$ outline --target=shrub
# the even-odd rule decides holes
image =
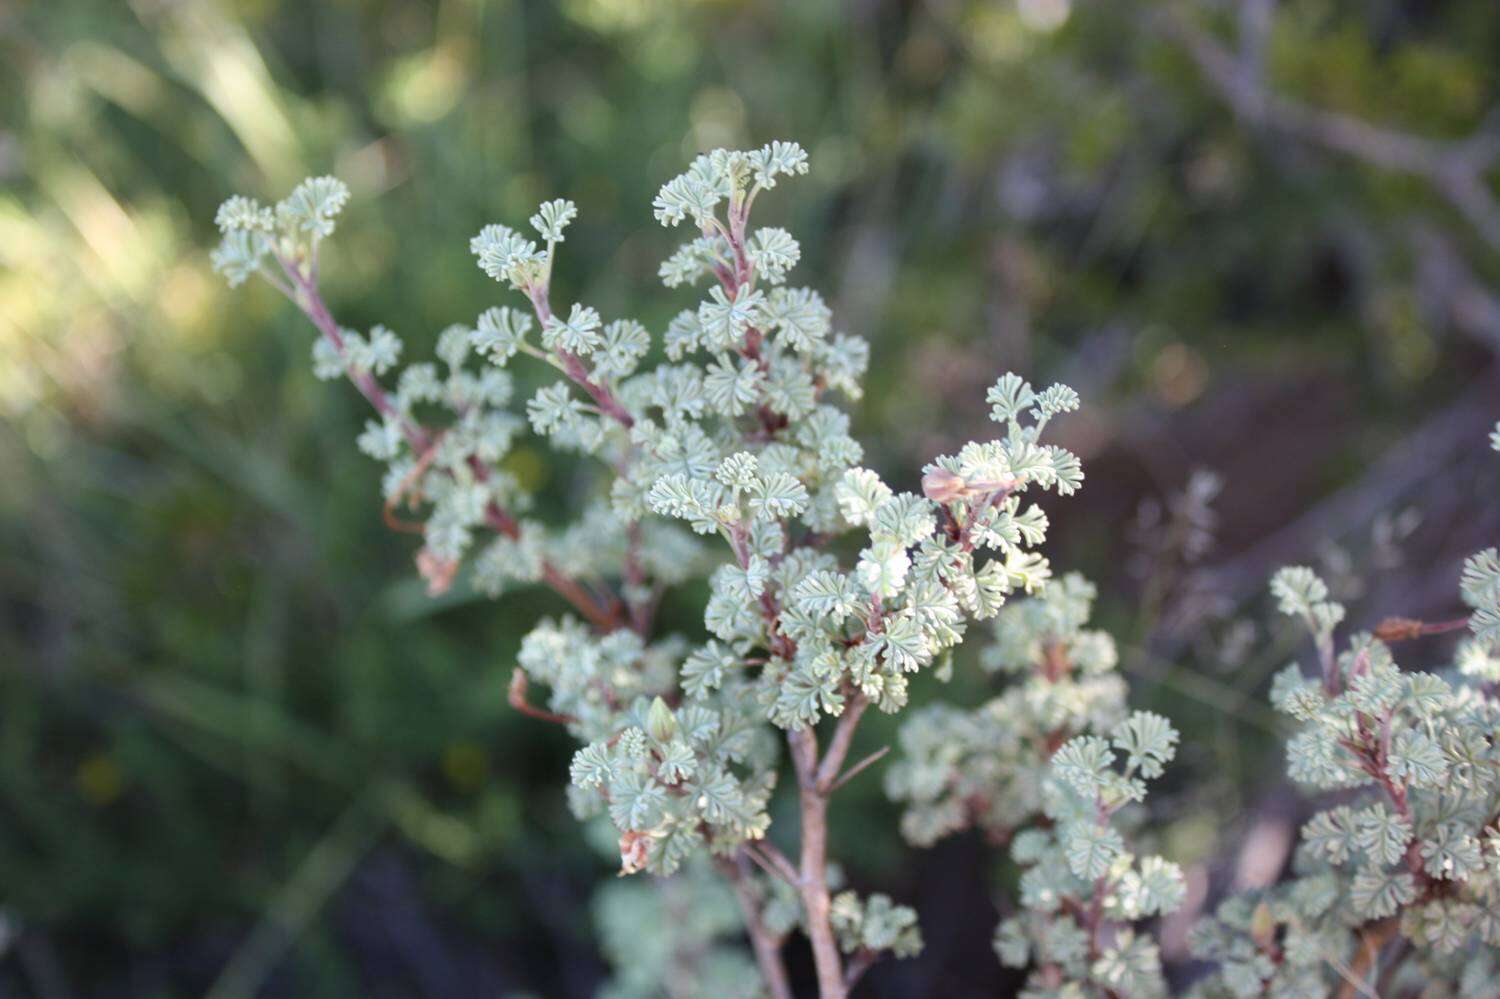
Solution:
[[[827,851],[829,798],[885,751],[848,763],[863,714],[905,710],[912,673],[947,669],[972,620],[995,620],[985,664],[1016,681],[977,712],[930,706],[910,715],[886,787],[907,809],[902,830],[919,845],[970,824],[984,828],[1021,865],[1021,912],[1000,925],[995,948],[1007,965],[1029,966],[1035,994],[1161,994],[1166,988],[1147,920],[1182,903],[1183,875],[1168,859],[1134,854],[1147,784],[1174,755],[1178,734],[1162,716],[1128,711],[1110,637],[1085,627],[1094,589],[1073,574],[1051,583],[1037,492],[1073,493],[1084,478],[1076,456],[1041,439],[1049,421],[1079,405],[1074,391],[1003,375],[986,397],[1000,434],[927,464],[919,493],[897,493],[866,467],[837,398],[857,401],[870,350],[860,338],[837,332],[818,292],[787,285],[800,248],[785,229],[749,226],[756,198],[809,168],[800,146],[777,141],[752,152],[709,152],[661,188],[653,207],[661,224],[696,231],[659,269],[667,288],[707,285],[707,295],[668,324],[657,353],[643,324],[552,301],[551,268],[577,210],[568,200],[547,201],[529,221],[537,236],[488,224],[470,242],[479,267],[517,297],[439,335],[437,361],[399,366],[403,342],[384,326],[360,332],[340,327],[319,291],[319,253],[349,195],[334,178],[307,180],[273,209],[239,196],[221,207],[215,265],[234,285],[258,275],[291,299],[315,326],[314,373],[349,380],[376,411],[357,443],[385,466],[385,518],[422,538],[415,563],[434,594],[465,577],[485,594],[534,583],[554,590],[571,612],[539,621],[524,640],[509,691],[514,707],[577,738],[568,799],[579,818],[612,826],[622,874],[660,875],[655,888],[614,888],[597,905],[619,995],[743,993],[745,958],[726,941],[726,905],[737,907],[766,990],[791,995],[780,950],[794,928],[810,940],[821,996],[842,996],[875,960],[921,949],[914,912],[883,895],[842,891]],[[1383,802],[1337,806],[1309,824],[1299,879],[1267,900],[1229,902],[1197,939],[1223,969],[1204,989],[1298,989],[1329,977],[1312,956],[1326,943],[1346,978],[1363,973],[1357,948],[1381,944],[1397,924],[1423,960],[1457,974],[1454,950],[1477,933],[1493,945],[1496,880],[1494,705],[1500,566],[1492,551],[1471,559],[1463,582],[1475,632],[1454,679],[1398,672],[1380,641],[1360,636],[1340,658],[1331,652],[1339,610],[1307,570],[1283,572],[1275,586],[1284,608],[1307,619],[1324,660],[1322,684],[1282,674],[1274,698],[1305,726],[1291,744],[1292,775],[1317,787],[1362,788]],[[588,458],[594,474],[568,524],[544,521],[505,459],[525,431]],[[666,633],[655,618],[664,591],[703,579],[709,583],[703,634]],[[785,853],[770,840],[769,801],[785,773],[797,797],[797,849]],[[508,365],[521,357],[560,374],[515,411]]]

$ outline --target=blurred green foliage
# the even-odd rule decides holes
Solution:
[[[355,190],[324,285],[344,324],[387,323],[420,346],[493,302],[494,287],[470,262],[466,239],[485,222],[522,220],[542,196],[567,195],[581,207],[558,278],[569,294],[660,327],[680,304],[655,284],[655,267],[671,241],[649,219],[650,196],[694,152],[788,136],[811,150],[814,173],[770,210],[802,237],[807,282],[827,289],[839,321],[873,340],[870,400],[857,422],[875,468],[909,487],[924,456],[982,424],[982,387],[1007,368],[1066,378],[1090,404],[1070,428],[1091,480],[1055,535],[1054,562],[1103,579],[1102,616],[1136,647],[1143,705],[1187,718],[1172,847],[1190,862],[1232,845],[1241,813],[1274,763],[1256,693],[1278,661],[1274,650],[1228,676],[1200,641],[1157,642],[1160,622],[1140,613],[1123,524],[1140,498],[1179,489],[1192,464],[1213,462],[1227,478],[1220,551],[1243,553],[1342,487],[1486,369],[1498,340],[1454,301],[1500,276],[1494,248],[1428,183],[1247,124],[1161,23],[1163,4],[1085,0],[818,3],[714,0],[326,0],[25,0],[0,11],[0,906],[0,985],[53,994],[246,994],[267,980],[294,994],[382,994],[587,993],[599,968],[587,926],[587,887],[602,872],[561,803],[566,741],[509,711],[502,691],[522,626],[557,606],[543,593],[429,602],[410,569],[411,546],[380,523],[376,468],[350,445],[365,416],[355,394],[315,383],[306,367],[309,333],[269,288],[231,298],[206,266],[214,206],[231,190],[277,196],[303,175],[336,172]],[[1500,10],[1485,1],[1311,0],[1273,12],[1260,65],[1278,93],[1432,139],[1459,138],[1484,125],[1499,93]],[[835,847],[859,880],[902,882],[897,840],[860,832],[895,820],[871,779],[845,792]],[[989,958],[987,913],[975,946],[936,946],[915,982],[960,993],[985,977],[940,964]],[[558,499],[570,494],[570,466],[527,452],[515,470]],[[1229,5],[1174,8],[1223,40],[1242,29]],[[384,932],[426,942],[399,958],[371,961]],[[978,700],[983,680],[962,668],[950,698]],[[428,928],[401,930],[383,904]]]

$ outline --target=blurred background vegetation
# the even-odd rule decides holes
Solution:
[[[356,394],[311,378],[309,329],[268,287],[231,295],[207,268],[214,207],[233,191],[275,199],[305,174],[335,172],[355,191],[326,267],[327,294],[347,326],[386,322],[420,348],[498,299],[465,247],[483,222],[523,220],[542,197],[569,196],[581,206],[557,279],[608,315],[634,314],[659,331],[684,300],[657,286],[654,268],[673,241],[650,220],[653,192],[698,150],[792,137],[810,149],[814,170],[764,207],[804,242],[803,281],[826,290],[841,326],[872,339],[872,376],[856,422],[873,466],[909,487],[927,456],[983,430],[983,388],[1007,368],[1076,385],[1087,404],[1061,431],[1089,470],[1084,492],[1057,507],[1052,559],[1100,580],[1102,621],[1120,636],[1139,705],[1169,712],[1187,732],[1158,810],[1169,852],[1191,870],[1190,909],[1279,871],[1303,807],[1285,785],[1263,688],[1296,647],[1264,626],[1263,581],[1284,560],[1316,561],[1358,605],[1355,622],[1452,610],[1458,560],[1500,534],[1500,477],[1482,442],[1500,412],[1500,212],[1494,205],[1500,137],[1500,8],[1487,0],[1204,0],[841,0],[14,0],[0,9],[0,995],[590,995],[606,970],[589,915],[591,888],[612,866],[592,851],[562,801],[567,739],[507,709],[503,685],[526,623],[558,608],[546,593],[429,602],[411,570],[412,544],[381,526],[376,467],[351,446],[365,415]],[[867,979],[870,995],[991,995],[1008,987],[987,947],[1007,869],[999,853],[962,837],[926,853],[903,851],[874,778],[853,783],[835,808],[835,849],[856,884],[883,887],[922,910],[928,952]],[[573,466],[523,451],[515,471],[565,503]],[[916,693],[972,701],[985,695],[978,671],[962,668],[951,687]],[[1182,968],[1181,926],[1172,925],[1166,955]]]

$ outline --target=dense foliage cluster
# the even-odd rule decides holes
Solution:
[[[994,622],[984,667],[1009,679],[1004,692],[976,710],[927,706],[906,720],[886,790],[907,806],[902,832],[919,846],[971,825],[1007,846],[1020,871],[1020,911],[998,926],[994,948],[1004,964],[1030,970],[1029,995],[1162,995],[1167,987],[1149,921],[1182,905],[1186,884],[1176,862],[1137,850],[1147,786],[1175,756],[1179,734],[1165,717],[1128,708],[1112,639],[1087,625],[1095,589],[1077,574],[1054,580],[1039,547],[1048,523],[1027,492],[1073,493],[1084,478],[1076,456],[1041,439],[1049,421],[1078,407],[1078,395],[1060,384],[1039,392],[1015,374],[999,378],[986,397],[1001,435],[937,458],[923,469],[920,493],[896,492],[866,467],[835,397],[858,399],[868,346],[836,330],[818,293],[785,284],[801,250],[787,231],[748,225],[755,199],[808,167],[801,147],[777,141],[753,152],[712,151],[663,187],[654,204],[657,221],[698,231],[659,270],[669,289],[708,283],[707,296],[671,321],[656,364],[647,328],[580,303],[554,308],[550,275],[576,208],[567,200],[544,202],[530,220],[536,239],[497,223],[470,241],[480,267],[526,303],[496,306],[438,337],[438,361],[398,367],[402,341],[382,326],[362,334],[337,325],[318,291],[319,250],[349,194],[336,179],[309,179],[273,209],[237,196],[221,207],[215,265],[234,285],[259,274],[295,301],[319,331],[312,358],[319,377],[347,377],[377,410],[358,445],[386,465],[386,519],[423,537],[416,563],[434,594],[450,588],[466,566],[476,588],[495,595],[514,582],[550,585],[580,615],[541,620],[524,640],[509,695],[519,711],[562,725],[582,744],[572,761],[570,801],[577,816],[611,825],[622,872],[670,876],[655,890],[613,888],[599,899],[606,946],[619,960],[618,995],[744,990],[744,956],[723,944],[732,899],[769,991],[790,994],[779,948],[794,927],[810,938],[822,995],[841,995],[876,958],[920,950],[915,912],[883,895],[841,891],[827,856],[827,799],[872,760],[844,767],[862,713],[906,708],[911,674],[947,662],[974,619]],[[1356,792],[1306,824],[1295,879],[1257,898],[1231,900],[1194,935],[1199,952],[1219,964],[1203,993],[1304,995],[1368,977],[1486,981],[1496,946],[1500,891],[1495,683],[1500,676],[1500,559],[1492,549],[1469,559],[1460,582],[1472,634],[1445,675],[1399,670],[1387,642],[1447,628],[1400,620],[1334,651],[1343,611],[1311,569],[1284,569],[1272,587],[1283,611],[1306,622],[1318,650],[1322,677],[1308,680],[1294,664],[1276,678],[1272,701],[1301,725],[1288,750],[1291,777],[1317,791]],[[574,523],[559,528],[542,520],[504,461],[526,428],[559,449],[594,457],[598,473]],[[661,632],[654,611],[665,589],[706,576],[704,636]],[[795,863],[767,834],[786,747],[802,822]],[[508,363],[522,355],[560,372],[514,413]],[[1399,932],[1415,959],[1381,962],[1381,949]],[[658,926],[651,948],[638,953],[638,926]],[[529,702],[531,684],[548,688],[545,709]]]
[[[1201,987],[1207,995],[1315,995],[1329,993],[1343,981],[1373,981],[1377,994],[1401,994],[1437,982],[1452,982],[1461,996],[1492,995],[1500,956],[1500,673],[1500,564],[1493,548],[1466,560],[1459,588],[1471,616],[1436,627],[1402,619],[1387,620],[1375,634],[1357,633],[1337,652],[1333,632],[1345,613],[1319,577],[1305,566],[1283,569],[1271,583],[1281,611],[1304,622],[1318,650],[1319,671],[1310,678],[1294,663],[1275,677],[1272,702],[1298,724],[1286,750],[1292,780],[1314,792],[1337,792],[1337,803],[1320,811],[1303,827],[1293,879],[1255,896],[1232,899],[1196,931],[1195,950],[1220,964],[1220,972]],[[1469,628],[1450,665],[1436,672],[1402,669],[1388,643],[1455,626]],[[1405,940],[1413,958],[1381,963],[1381,949],[1394,940]]]
[[[1037,593],[1050,573],[1037,551],[1048,522],[1027,491],[1074,492],[1083,478],[1077,457],[1040,439],[1049,420],[1078,406],[1077,395],[1061,384],[1039,392],[1014,374],[999,379],[987,397],[1003,435],[939,457],[923,470],[923,494],[897,493],[867,468],[834,397],[858,398],[869,351],[862,339],[834,331],[829,310],[817,292],[785,284],[800,248],[786,230],[748,226],[756,197],[808,168],[801,147],[777,141],[753,152],[713,151],[662,187],[654,207],[659,222],[698,230],[660,269],[668,288],[708,282],[706,298],[674,319],[662,340],[666,361],[642,370],[652,342],[641,323],[603,318],[585,303],[554,310],[550,280],[555,253],[577,211],[567,200],[545,202],[531,219],[536,240],[504,225],[487,225],[470,243],[481,269],[525,299],[526,309],[500,305],[439,336],[439,366],[418,362],[395,374],[401,342],[383,326],[363,334],[336,326],[317,291],[318,252],[348,192],[330,177],[307,181],[272,210],[244,197],[226,201],[217,218],[225,237],[213,261],[233,284],[259,273],[297,302],[320,330],[313,361],[320,377],[348,376],[377,410],[359,446],[388,465],[384,497],[389,517],[402,505],[421,509],[419,567],[435,593],[449,588],[470,552],[475,585],[495,594],[508,582],[546,582],[584,616],[544,620],[525,638],[511,692],[516,706],[565,725],[583,744],[571,766],[573,809],[583,819],[606,815],[618,833],[621,871],[669,875],[709,852],[738,884],[751,930],[777,945],[795,921],[812,937],[824,993],[845,988],[840,950],[855,969],[885,952],[906,956],[921,948],[914,913],[883,896],[831,895],[822,826],[859,718],[868,706],[893,713],[907,704],[909,678],[963,640],[968,620],[992,618],[1013,592]],[[503,367],[520,354],[550,365],[564,376],[526,401],[526,423],[558,448],[599,458],[598,488],[576,524],[559,530],[525,516],[529,501],[502,463],[525,424],[508,410],[513,384]],[[765,840],[781,761],[779,730],[785,731],[802,803],[801,861],[797,868]],[[664,588],[706,571],[710,585],[703,640],[655,632],[652,611]],[[803,911],[781,928],[766,925],[769,891],[746,858],[797,890]],[[857,530],[857,556],[842,565],[829,543]],[[692,536],[720,536],[730,558],[715,561]],[[545,712],[525,700],[532,682],[549,688]],[[825,718],[839,720],[824,752],[813,731]]]
[[[994,944],[1002,963],[1019,968],[1032,966],[1031,986],[1045,994],[1092,987],[1138,995],[1163,994],[1159,953],[1150,936],[1136,932],[1131,923],[1177,909],[1185,893],[1181,868],[1157,855],[1137,858],[1127,844],[1129,807],[1145,798],[1147,779],[1157,777],[1174,754],[1178,735],[1164,717],[1148,712],[1125,713],[1125,684],[1117,672],[1116,645],[1107,633],[1086,628],[1095,588],[1075,573],[1050,583],[1042,595],[1008,605],[995,619],[995,641],[981,653],[984,667],[1013,679],[999,696],[971,712],[939,704],[916,711],[901,729],[903,756],[887,773],[887,791],[909,805],[902,824],[907,839],[920,846],[973,824],[995,842],[1009,844],[1011,857],[1021,869],[1020,899],[1027,912],[1001,921]]]
[[[1470,615],[1437,625],[1395,617],[1372,633],[1357,633],[1336,653],[1335,631],[1346,615],[1321,578],[1305,566],[1282,569],[1270,585],[1282,612],[1300,621],[1314,639],[1320,669],[1310,678],[1293,662],[1274,678],[1271,701],[1298,724],[1286,747],[1289,776],[1312,792],[1339,795],[1304,825],[1291,879],[1262,892],[1231,897],[1192,930],[1193,953],[1214,963],[1214,972],[1193,985],[1201,996],[1314,996],[1349,989],[1380,995],[1413,993],[1447,982],[1462,996],[1491,995],[1500,960],[1500,628],[1500,557],[1489,548],[1466,560],[1458,587]],[[971,825],[1006,844],[1020,869],[1020,914],[1004,919],[996,931],[995,950],[1007,965],[1033,968],[1028,987],[1035,995],[1085,993],[1163,995],[1158,948],[1128,922],[1176,910],[1185,895],[1182,871],[1161,856],[1134,861],[1124,835],[1108,821],[1121,806],[1144,798],[1145,784],[1173,756],[1177,735],[1165,718],[1143,711],[1122,719],[1125,690],[1109,635],[1085,629],[1094,588],[1073,574],[1051,584],[1043,596],[1009,605],[996,620],[996,642],[982,655],[985,666],[1014,678],[1001,695],[972,712],[937,704],[914,712],[901,731],[904,758],[888,771],[887,791],[908,805],[902,832],[919,846]],[[1467,628],[1450,667],[1435,673],[1400,669],[1388,643]],[[1113,768],[1123,752],[1124,774]]]

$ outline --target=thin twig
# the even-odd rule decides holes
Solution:
[[[1167,33],[1180,42],[1204,76],[1236,114],[1250,123],[1289,134],[1380,168],[1421,177],[1446,200],[1492,249],[1500,251],[1500,210],[1484,176],[1500,155],[1500,138],[1490,133],[1485,125],[1465,139],[1453,141],[1429,139],[1373,124],[1344,113],[1322,109],[1268,92],[1258,74],[1247,73],[1237,56],[1167,4],[1158,9]]]
[[[571,715],[563,713],[555,713],[534,707],[527,700],[529,682],[524,670],[518,667],[513,671],[508,690],[508,702],[512,708],[530,717],[540,720],[563,725],[570,725],[576,723],[578,719]]]
[[[388,527],[399,532],[423,534],[425,529],[421,523],[404,520],[396,515],[395,509],[427,472],[437,454],[437,445],[444,434],[439,431],[431,440],[409,472],[404,477],[384,503],[382,512],[384,521]]]
[[[866,948],[862,948],[850,959],[845,976],[845,982],[846,988],[852,989],[864,974],[879,958],[879,952]]]
[[[851,767],[832,783],[828,789],[829,794],[836,792],[861,772],[880,760],[890,752],[890,746],[887,745],[870,754]]]
[[[800,878],[795,867],[790,861],[776,846],[768,841],[763,840],[746,844],[746,850],[771,873],[780,878],[793,887],[798,887]]]
[[[826,797],[830,789],[835,776],[841,768],[850,748],[856,727],[869,702],[863,694],[854,693],[839,718],[825,755],[816,768],[814,781],[816,789]]]
[[[736,859],[719,858],[716,863],[721,873],[729,882],[735,893],[758,966],[767,988],[774,999],[792,999],[793,994],[781,954],[782,937],[774,933],[765,925],[758,899],[750,884],[748,868],[744,861],[747,852],[742,851]]]

